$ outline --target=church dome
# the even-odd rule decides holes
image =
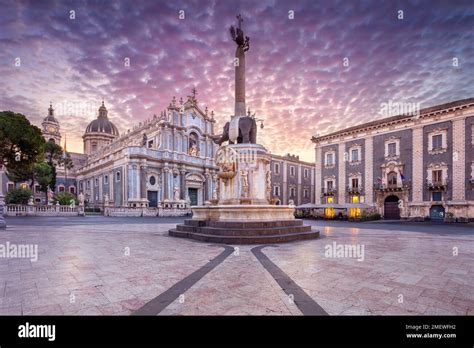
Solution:
[[[120,135],[119,134],[118,128],[108,119],[107,114],[107,110],[103,101],[99,110],[99,114],[98,118],[92,121],[87,127],[85,133],[104,133],[116,136]]]

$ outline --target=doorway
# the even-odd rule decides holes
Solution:
[[[385,199],[384,206],[384,219],[389,220],[399,220],[400,218],[400,210],[398,204],[399,199],[398,197],[394,195],[390,195]]]
[[[191,202],[191,206],[197,206],[198,204],[198,189],[196,188],[188,188],[188,195]]]
[[[149,202],[149,207],[157,207],[157,191],[147,191],[147,198]]]
[[[430,219],[433,220],[442,220],[444,219],[445,211],[444,207],[441,205],[432,205],[430,209]]]

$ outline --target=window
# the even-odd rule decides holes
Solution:
[[[387,176],[387,182],[389,187],[393,186],[397,186],[397,174],[394,172],[389,172]]]
[[[442,134],[432,135],[432,148],[433,150],[442,149],[443,147],[443,136]]]
[[[326,153],[326,160],[325,162],[326,166],[333,166],[334,164],[334,153]]]
[[[305,168],[304,171],[304,178],[308,178],[309,176],[309,170]]]
[[[121,179],[121,175],[120,172],[116,172],[116,180],[118,183]]]
[[[34,188],[34,192],[36,193],[40,193],[40,185],[35,185]]]
[[[104,178],[104,184],[108,184],[108,175],[105,175]]]
[[[279,196],[280,194],[280,187],[278,186],[274,186],[274,194],[275,196]]]
[[[153,140],[149,140],[148,143],[148,148],[153,148],[153,142],[154,144]]]
[[[83,191],[83,182],[80,182],[79,185],[79,190],[82,191]]]
[[[333,181],[331,180],[332,181],[327,181],[327,187],[328,191],[332,190],[333,188]]]
[[[359,218],[361,215],[361,209],[359,208],[349,208],[349,217],[352,218]],[[358,195],[355,195],[351,196],[351,203],[359,203],[359,197]]]
[[[15,187],[13,183],[8,183],[7,186],[7,191],[10,191],[14,189]]]
[[[359,157],[359,150],[357,149],[352,149],[351,152],[351,161],[354,162],[358,162],[360,160]]]
[[[397,154],[397,144],[395,143],[390,143],[386,146],[388,146],[388,156],[396,156]]]
[[[97,187],[99,183],[98,178],[95,178],[94,183],[95,186]]]
[[[296,195],[296,191],[294,187],[293,187],[291,188],[290,189],[290,197],[295,197]]]
[[[294,166],[290,166],[290,176],[295,176],[295,167]]]
[[[335,209],[333,208],[325,208],[325,217],[330,219],[334,218],[335,214]],[[326,203],[328,204],[332,204],[334,202],[334,198],[332,197],[327,197],[326,199]]]
[[[274,166],[274,168],[275,174],[279,174],[280,172],[280,165],[279,163],[275,163]]]
[[[65,187],[63,186],[59,186],[59,192],[64,192],[65,191]]]
[[[433,170],[432,173],[432,181],[435,183],[441,183],[442,181],[442,170]]]
[[[308,189],[304,189],[303,194],[304,198],[309,198],[309,190]]]
[[[20,186],[20,188],[24,189],[28,189],[29,187],[29,185],[25,183],[22,183]]]
[[[86,189],[90,189],[90,185],[91,183],[89,179],[86,183]]]
[[[95,152],[97,149],[97,144],[96,142],[92,142],[91,147],[91,152]]]
[[[357,178],[352,178],[351,183],[352,186],[350,187],[354,188],[358,188],[359,186],[359,179]]]
[[[73,194],[75,194],[75,187],[71,186],[69,189],[69,192]]]
[[[435,201],[441,201],[442,199],[442,193],[440,192],[432,192],[432,200]]]
[[[151,184],[152,186],[156,184],[156,180],[155,176],[151,176],[149,179],[150,186]]]

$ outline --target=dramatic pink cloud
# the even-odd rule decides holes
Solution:
[[[163,110],[174,96],[186,98],[193,86],[197,87],[199,103],[215,111],[218,123],[221,127],[233,111],[233,59],[235,45],[229,38],[228,30],[238,12],[243,15],[245,33],[251,38],[247,61],[247,105],[265,120],[265,127],[259,134],[259,141],[275,153],[296,153],[306,160],[313,161],[314,153],[310,138],[317,133],[321,134],[379,118],[380,104],[388,101],[420,103],[424,107],[474,96],[474,8],[471,1],[287,1],[28,1],[0,1],[0,109],[24,113],[38,126],[46,113],[49,102],[53,102],[70,150],[82,151],[82,135],[88,123],[95,117],[103,97],[109,110],[109,116],[121,132]],[[179,20],[179,10],[184,10],[185,19]],[[397,18],[399,9],[403,11],[403,21]],[[125,58],[130,58],[130,68],[124,65]],[[294,20],[289,19],[288,11],[294,11]],[[349,67],[342,65],[345,57],[349,60]],[[21,66],[15,66],[16,58],[21,58]],[[75,19],[70,19],[70,11],[75,11]],[[458,59],[458,66],[453,66],[453,57]]]

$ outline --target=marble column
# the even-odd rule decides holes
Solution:
[[[180,172],[180,199],[185,200],[186,198],[186,170],[182,169]]]
[[[146,186],[147,182],[146,168],[148,168],[144,165],[143,165],[141,166],[140,167],[140,190],[141,196],[140,194],[141,199],[147,199],[147,190]]]
[[[164,200],[169,199],[169,174],[170,170],[168,167],[164,167],[166,168],[163,168],[163,196]]]

